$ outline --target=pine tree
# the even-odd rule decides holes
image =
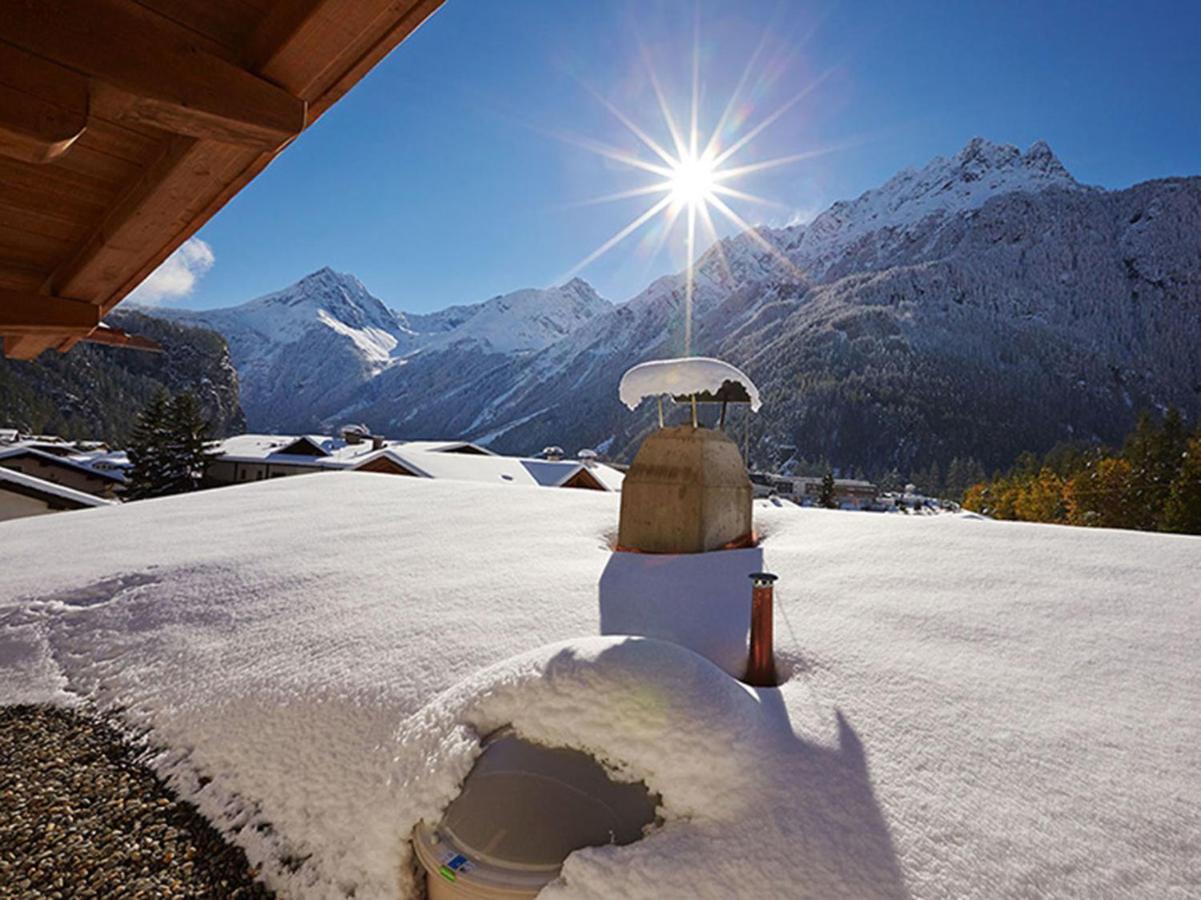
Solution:
[[[827,469],[823,477],[818,501],[820,506],[829,509],[834,509],[838,508],[838,504],[835,489],[835,481],[832,469]]]
[[[904,486],[900,473],[894,468],[881,475],[877,482],[878,489],[882,492],[898,492],[902,490]]]
[[[1170,488],[1161,519],[1160,527],[1165,531],[1193,534],[1201,534],[1201,428],[1196,435],[1188,442],[1179,471]]]
[[[127,476],[126,499],[135,500],[164,495],[167,485],[165,446],[167,442],[167,419],[169,400],[165,392],[160,391],[146,405],[138,415],[133,434],[128,442],[127,453],[131,466]]]
[[[912,473],[911,480],[919,492],[931,497],[938,497],[942,492],[942,479],[938,463],[933,461],[927,469]]]
[[[210,454],[205,450],[209,437],[209,425],[203,419],[194,395],[185,392],[170,400],[164,392],[156,395],[139,414],[134,434],[129,444],[128,453],[132,466],[129,474],[125,496],[131,500],[162,496],[194,490],[198,487]]]
[[[169,493],[180,493],[194,490],[198,488],[211,454],[206,449],[211,438],[209,422],[205,421],[195,397],[189,391],[178,395],[171,401],[167,414],[167,428],[169,439],[170,488]]]
[[[1162,425],[1157,427],[1148,413],[1141,414],[1135,430],[1127,440],[1123,449],[1123,456],[1130,464],[1132,472],[1128,498],[1131,527],[1152,531],[1158,526],[1173,483],[1180,469],[1188,438],[1178,411],[1170,409],[1164,417]]]

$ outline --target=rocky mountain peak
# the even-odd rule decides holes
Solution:
[[[1014,145],[997,144],[980,137],[973,137],[951,161],[952,167],[962,181],[972,181],[992,175],[1022,173],[1068,183],[1074,185],[1075,181],[1045,141],[1035,141],[1024,154]],[[939,168],[939,160],[935,160],[927,168]]]

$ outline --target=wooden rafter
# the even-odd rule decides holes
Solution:
[[[0,288],[88,302],[103,316],[263,169],[301,130],[317,118],[438,7],[443,0],[282,0],[252,5],[237,0],[0,0]],[[73,142],[59,145],[70,126],[40,132],[6,104],[4,48],[37,60],[38,84],[22,88],[31,97],[52,89],[78,98],[86,86],[86,126]],[[33,334],[9,329],[0,315],[5,353],[29,358],[50,347],[65,351],[91,333],[74,328]],[[50,160],[32,168],[30,162],[39,157]]]
[[[196,40],[156,13],[128,0],[7,0],[0,22],[0,39],[92,78],[92,102],[109,117],[200,138],[275,148],[299,134],[306,124],[306,104],[278,86],[208,51]]]
[[[94,305],[83,301],[16,291],[0,290],[0,333],[23,336],[87,334],[100,323],[100,309]]]
[[[31,163],[45,163],[61,155],[76,141],[86,128],[89,108],[89,89],[87,77],[9,45],[0,43],[0,154]]]

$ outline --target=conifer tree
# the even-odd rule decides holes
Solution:
[[[834,475],[832,469],[827,469],[823,477],[818,500],[820,506],[829,509],[834,509],[838,508],[838,504],[836,496]]]
[[[878,487],[881,492],[898,492],[903,489],[904,483],[897,469],[893,468],[883,474],[878,480]]]
[[[1165,531],[1193,534],[1201,534],[1201,428],[1188,443],[1179,470],[1170,488],[1161,519],[1160,527]]]
[[[125,495],[130,501],[194,490],[198,486],[209,456],[205,448],[209,437],[209,425],[203,420],[195,397],[186,392],[171,399],[160,391],[141,412],[127,450],[131,465]]]
[[[139,414],[134,430],[127,447],[127,455],[131,463],[124,496],[128,499],[135,500],[164,495],[167,481],[164,448],[167,441],[166,424],[169,400],[165,392],[160,391],[146,405]]]
[[[1166,501],[1168,491],[1176,469],[1165,458],[1169,453],[1165,432],[1157,427],[1149,413],[1144,411],[1139,416],[1136,428],[1125,441],[1122,456],[1130,465],[1130,478],[1126,496],[1130,526],[1143,530],[1152,530]],[[1174,424],[1179,427],[1178,417]]]
[[[209,424],[204,419],[195,397],[189,391],[178,395],[171,401],[167,413],[168,456],[170,471],[168,493],[180,493],[194,490],[198,488],[210,455],[206,448],[211,438]]]

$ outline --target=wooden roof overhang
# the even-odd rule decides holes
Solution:
[[[0,334],[6,356],[29,360],[50,347],[65,351],[81,339],[130,344],[99,328],[101,319],[302,132],[439,6],[440,0],[5,0],[0,15]]]

